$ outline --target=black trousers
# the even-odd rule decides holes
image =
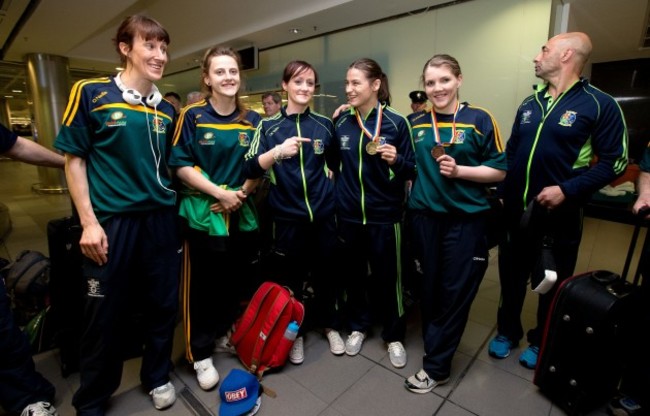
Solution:
[[[80,385],[73,398],[73,404],[80,415],[103,415],[109,398],[119,386],[122,374],[124,341],[120,326],[126,324],[129,302],[134,300],[142,304],[144,333],[144,346],[140,377],[142,384],[147,391],[167,383],[172,369],[171,355],[178,308],[178,291],[182,250],[178,227],[177,213],[172,209],[114,216],[103,225],[108,239],[109,248],[108,263],[101,266],[84,257],[84,274],[86,281],[86,292],[84,296],[83,331],[81,342]],[[142,288],[134,293],[133,287]]]

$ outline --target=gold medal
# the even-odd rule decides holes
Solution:
[[[378,143],[373,141],[372,141],[368,143],[367,142],[366,149],[367,153],[371,155],[375,155],[377,152]]]
[[[439,157],[444,155],[445,154],[445,150],[443,146],[441,145],[437,145],[432,148],[431,153],[432,157],[437,160]]]

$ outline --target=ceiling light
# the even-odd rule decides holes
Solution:
[[[14,93],[21,93],[24,91],[20,90],[14,89],[11,91]]]
[[[296,35],[300,33],[301,33],[301,29],[295,28],[293,28],[289,30],[290,33]]]

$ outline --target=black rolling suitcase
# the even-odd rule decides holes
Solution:
[[[80,318],[83,307],[83,285],[82,256],[79,246],[79,242],[81,235],[81,228],[74,216],[50,220],[47,227],[48,245],[51,265],[50,272],[50,289],[52,324],[55,329],[55,344],[59,349],[62,375],[66,377],[79,369],[79,344],[81,319]]]
[[[638,327],[639,290],[637,286],[626,281],[610,271],[598,270],[576,275],[563,281],[557,289],[549,312],[533,381],[546,396],[570,415],[579,415],[605,403],[615,395],[626,361],[625,354],[634,338],[642,329]]]

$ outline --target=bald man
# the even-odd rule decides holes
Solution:
[[[519,106],[506,149],[508,170],[505,180],[499,187],[499,195],[504,204],[507,238],[499,245],[499,266],[501,297],[497,318],[497,336],[490,342],[488,353],[495,358],[506,358],[525,335],[520,318],[529,278],[533,289],[543,280],[545,265],[538,265],[542,244],[552,252],[558,280],[547,293],[538,295],[537,326],[527,332],[528,346],[519,357],[519,361],[525,368],[534,369],[537,361],[543,330],[551,300],[560,282],[574,274],[582,231],[582,208],[594,193],[622,174],[627,166],[627,150],[628,134],[621,109],[612,97],[592,86],[580,76],[593,47],[587,34],[574,32],[557,35],[548,40],[534,60],[535,75],[545,81]],[[528,206],[533,213],[526,227],[520,227],[521,219]],[[589,164],[597,155],[597,163]]]

